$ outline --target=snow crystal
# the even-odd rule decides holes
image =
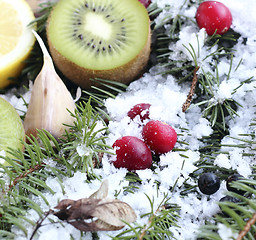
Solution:
[[[219,102],[221,103],[226,99],[228,99],[232,97],[232,94],[234,90],[235,89],[239,86],[240,82],[236,79],[229,79],[231,80],[226,80],[222,81],[219,87],[218,91],[215,95]]]
[[[199,121],[199,123],[195,124],[192,128],[191,132],[192,136],[198,138],[198,139],[203,137],[204,136],[209,136],[213,131],[210,125],[210,122],[206,119],[204,118],[200,118]]]
[[[215,159],[214,164],[220,167],[227,168],[225,169],[229,169],[231,168],[231,164],[229,159],[227,155],[223,154],[219,154]]]
[[[236,239],[238,237],[238,233],[233,233],[232,229],[223,224],[219,223],[217,224],[218,228],[218,231],[219,235],[222,240],[229,240]]]
[[[76,149],[77,152],[79,156],[83,157],[84,156],[90,156],[88,155],[92,154],[92,149],[88,147],[84,144],[85,145],[78,145]]]
[[[175,44],[176,46],[177,51],[183,52],[185,55],[185,59],[189,59],[193,62],[193,55],[191,55],[191,52],[195,51],[196,56],[201,63],[201,57],[204,57],[205,54],[202,54],[202,48],[204,44],[207,35],[204,29],[201,29],[198,33],[194,26],[188,26],[183,29],[182,30],[179,35],[180,40]]]
[[[245,177],[247,177],[252,174],[252,171],[250,167],[250,162],[246,159],[248,158],[243,158],[241,151],[238,149],[234,149],[234,150],[230,152],[230,160],[232,168],[233,169],[237,169],[238,173],[244,176]]]

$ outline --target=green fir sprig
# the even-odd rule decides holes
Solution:
[[[100,165],[101,159],[102,154],[114,154],[108,150],[112,148],[106,144],[105,140],[107,137],[105,133],[108,129],[105,123],[98,113],[94,112],[89,99],[88,103],[83,101],[77,106],[78,108],[73,116],[77,120],[74,122],[75,126],[70,126],[71,131],[66,133],[63,139],[63,143],[62,147],[63,155],[70,160],[66,163],[70,166],[68,171],[70,175],[71,175],[78,170],[87,173],[89,179],[92,178],[100,178],[94,174],[93,169]]]
[[[37,12],[35,13],[36,17],[30,24],[31,25],[36,26],[37,30],[37,32],[41,34],[41,33],[45,34],[47,22],[51,12],[53,8],[56,3],[51,1],[47,1],[39,4]]]
[[[13,225],[20,229],[27,235],[27,230],[19,220],[22,219],[30,224],[34,223],[25,216],[28,209],[33,209],[40,217],[43,213],[43,212],[38,204],[34,202],[31,198],[32,195],[40,198],[47,206],[49,204],[43,193],[46,189],[49,193],[54,194],[54,192],[46,183],[47,178],[54,175],[60,180],[60,186],[61,184],[61,180],[65,173],[59,170],[53,163],[56,162],[56,156],[60,161],[60,156],[55,152],[59,147],[59,145],[50,133],[38,129],[38,135],[39,139],[35,139],[34,137],[28,138],[28,143],[24,142],[24,151],[10,149],[9,153],[12,153],[13,157],[3,157],[6,162],[10,165],[8,166],[0,164],[0,168],[2,173],[0,177],[1,187],[1,191],[0,206],[2,214],[0,226],[1,232],[4,235],[10,236],[11,234],[7,234]]]
[[[114,240],[135,239],[139,240],[148,239],[148,240],[153,239],[173,239],[173,233],[168,229],[172,226],[178,227],[177,222],[178,217],[179,219],[179,212],[180,208],[178,205],[170,203],[171,200],[167,193],[155,210],[154,205],[154,199],[152,199],[146,195],[150,205],[151,211],[140,216],[142,218],[148,218],[146,225],[140,225],[136,223],[134,224],[128,224],[128,229],[119,234],[111,238]]]
[[[44,130],[38,130],[37,138],[32,135],[26,137],[26,143],[24,140],[24,151],[9,149],[8,151],[12,156],[0,157],[8,163],[8,165],[0,164],[0,184],[1,188],[0,207],[0,214],[2,214],[0,221],[0,236],[4,239],[11,239],[8,237],[13,236],[11,229],[14,225],[27,236],[27,230],[22,223],[21,219],[29,224],[35,225],[35,222],[26,217],[27,210],[33,210],[37,213],[40,218],[44,214],[39,204],[33,201],[30,197],[35,196],[44,202],[49,207],[49,203],[44,194],[46,191],[51,194],[55,193],[47,184],[48,177],[55,177],[59,183],[64,194],[65,188],[62,183],[63,177],[71,177],[76,171],[81,171],[86,173],[89,181],[95,178],[101,178],[92,171],[100,164],[101,153],[113,154],[108,150],[112,148],[105,143],[106,136],[104,134],[107,128],[102,119],[93,111],[89,101],[87,102],[81,101],[77,107],[77,110],[73,116],[75,119],[75,125],[70,127],[71,131],[66,133],[62,138],[57,141],[50,133]],[[82,154],[79,154],[78,146],[82,148]],[[101,127],[96,129],[98,123]]]

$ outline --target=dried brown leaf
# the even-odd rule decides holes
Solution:
[[[73,226],[81,231],[86,231],[84,232],[92,231],[90,232],[103,231],[114,231],[119,230],[123,228],[123,226],[121,227],[117,227],[106,223],[98,219],[99,220],[97,220],[90,222],[86,222],[83,220],[77,220],[69,222]]]
[[[116,199],[110,199],[106,198],[108,190],[108,182],[104,180],[101,186],[98,191],[97,191],[88,198],[83,198],[76,201],[75,200],[65,199],[59,202],[59,203],[55,208],[59,210],[53,213],[61,220],[65,220],[72,225],[81,231],[111,231],[118,230],[124,227],[126,222],[130,223],[136,221],[136,215],[134,211],[131,206],[126,203]]]
[[[113,199],[102,199],[98,204],[96,208],[94,209],[93,216],[98,218],[107,223],[118,227],[125,226],[125,223],[122,221],[128,222],[132,222],[136,221],[136,215],[133,209],[126,203],[116,199],[112,200]]]
[[[108,180],[104,180],[101,185],[99,189],[88,198],[97,199],[102,199],[107,197],[108,193]]]
[[[71,205],[73,205],[76,201],[75,200],[65,199],[63,200],[61,200],[55,208],[58,209],[65,209]]]

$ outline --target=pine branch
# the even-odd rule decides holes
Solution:
[[[91,100],[90,98],[88,102],[81,101],[79,105],[77,105],[77,110],[72,115],[76,120],[74,126],[70,126],[71,130],[70,132],[67,132],[62,140],[63,154],[69,159],[73,159],[69,162],[67,162],[69,175],[71,176],[73,172],[80,170],[87,173],[89,179],[100,178],[96,175],[95,175],[93,170],[96,165],[98,167],[101,156],[103,153],[114,154],[108,150],[113,148],[105,144],[105,140],[106,138],[105,133],[108,129],[105,123],[99,115],[95,111],[91,105]],[[101,125],[99,129],[96,128]]]
[[[43,213],[40,206],[31,200],[31,195],[39,197],[49,206],[49,203],[41,190],[47,190],[54,195],[54,191],[46,185],[46,180],[49,176],[53,176],[57,178],[63,191],[62,180],[63,176],[72,176],[74,172],[81,170],[87,172],[89,177],[88,179],[92,178],[99,177],[93,173],[93,169],[98,166],[98,164],[101,160],[103,153],[113,154],[107,151],[111,148],[105,144],[105,137],[103,133],[108,129],[98,114],[95,113],[89,101],[87,103],[81,102],[74,116],[76,120],[75,126],[70,126],[72,132],[67,132],[58,142],[49,132],[42,130],[38,130],[38,139],[32,135],[26,137],[27,142],[24,142],[24,151],[9,150],[15,158],[4,157],[4,160],[8,162],[10,167],[0,164],[0,169],[3,168],[3,173],[9,177],[10,183],[7,189],[5,189],[6,184],[5,179],[1,179],[3,175],[0,176],[0,184],[3,193],[0,200],[1,212],[3,212],[0,225],[3,235],[8,235],[9,228],[14,225],[23,231],[26,236],[27,230],[23,226],[19,219],[23,219],[30,224],[35,225],[35,223],[25,217],[26,211],[32,208],[40,217]],[[88,156],[78,153],[77,146],[84,146],[90,150]],[[53,167],[48,164],[49,159],[57,164]],[[96,129],[97,124],[103,125],[100,128]]]
[[[37,32],[41,34],[41,33],[45,33],[47,22],[48,19],[51,12],[51,11],[56,3],[49,1],[39,4],[39,9],[36,13],[36,18],[29,24],[32,25],[33,25],[37,27]]]
[[[147,223],[142,226],[136,223],[135,222],[135,226],[128,224],[129,229],[126,230],[112,238],[113,240],[132,239],[164,239],[172,237],[172,233],[169,229],[170,226],[177,226],[177,218],[179,217],[178,212],[180,207],[175,204],[169,204],[170,197],[169,199],[166,193],[155,211],[153,206],[154,200],[150,198],[146,195],[149,201],[151,208],[151,212],[142,215],[141,218],[147,217],[148,219]]]
[[[219,78],[218,71],[218,66],[216,62],[216,76],[209,72],[205,73],[203,68],[202,71],[202,75],[199,81],[200,85],[204,91],[202,95],[204,99],[195,103],[193,106],[199,106],[203,108],[203,116],[209,119],[213,128],[218,122],[223,131],[226,131],[226,117],[229,116],[232,118],[238,113],[236,111],[239,105],[241,108],[241,106],[238,102],[231,98],[222,98],[218,96],[218,89],[221,83]],[[232,60],[229,67],[232,68]],[[227,76],[228,78],[230,73],[228,73]],[[235,90],[231,93],[234,94]]]
[[[1,193],[6,194],[10,191],[11,191],[12,188],[16,186],[19,182],[20,181],[24,178],[25,178],[32,173],[39,170],[45,166],[46,164],[44,163],[40,163],[42,164],[39,164],[31,168],[26,172],[21,174],[14,179],[11,185],[10,184],[8,189],[3,191],[3,192]]]
[[[89,90],[83,90],[83,93],[85,93],[86,98],[82,98],[86,101],[90,100],[92,104],[96,107],[97,106],[103,107],[104,105],[104,100],[108,98],[115,98],[117,94],[122,93],[126,90],[128,86],[122,83],[115,81],[105,79],[101,79],[97,78],[96,79],[92,79],[96,86],[93,85]],[[101,109],[96,109],[99,110]]]
[[[161,211],[166,210],[166,206],[160,204],[157,208],[154,213],[153,212],[148,221],[148,222],[141,231],[138,239],[141,240],[143,240],[145,236],[150,229],[154,224],[155,219],[156,219],[161,212]],[[147,197],[149,200],[150,202],[150,199],[147,195]]]

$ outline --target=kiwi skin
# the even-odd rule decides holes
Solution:
[[[99,70],[89,69],[81,67],[63,56],[54,46],[50,40],[48,27],[46,29],[47,36],[49,48],[52,57],[54,62],[57,67],[62,73],[65,76],[83,89],[88,89],[93,85],[97,85],[95,82],[90,80],[98,78],[120,82],[128,85],[131,82],[135,80],[141,76],[145,70],[147,66],[150,55],[151,49],[151,30],[149,26],[149,28],[147,41],[144,47],[136,57],[127,63],[116,68],[104,70]],[[49,17],[47,26],[49,25],[51,19]]]

